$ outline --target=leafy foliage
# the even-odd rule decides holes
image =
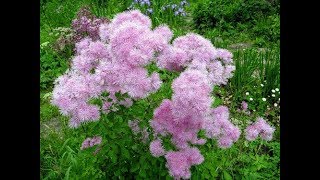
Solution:
[[[261,47],[266,45],[271,42],[278,43],[280,36],[279,10],[280,3],[279,1],[257,0],[217,0],[213,1],[209,0],[206,0],[202,3],[196,5],[193,10],[193,16],[194,26],[200,34],[205,34],[208,30],[217,29],[219,32],[219,34],[227,32],[233,35],[243,33],[247,33],[256,38],[251,40],[254,40],[256,45]]]

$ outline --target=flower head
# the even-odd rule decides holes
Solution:
[[[251,141],[255,140],[260,134],[261,138],[268,141],[272,139],[272,135],[275,130],[275,129],[268,124],[267,123],[265,120],[259,117],[256,122],[246,128],[246,139],[250,141]]]
[[[163,156],[165,153],[165,151],[162,145],[162,141],[160,140],[155,140],[151,142],[150,145],[150,151],[153,156],[158,157]]]
[[[96,136],[92,138],[88,138],[84,140],[80,149],[83,150],[87,148],[91,147],[95,145],[101,144],[102,140],[102,137],[100,136]]]
[[[248,107],[248,104],[244,101],[242,101],[241,106],[243,111],[246,111]]]

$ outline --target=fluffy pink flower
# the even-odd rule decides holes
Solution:
[[[183,150],[175,152],[171,151],[168,152],[165,156],[167,163],[166,165],[169,170],[170,175],[177,179],[183,178],[188,180],[191,176],[191,174],[190,169],[192,165],[197,165],[202,163],[204,159],[203,157],[197,148],[188,148]]]
[[[92,147],[96,145],[101,144],[102,140],[102,137],[100,136],[96,136],[92,138],[88,138],[84,140],[80,149],[83,150],[87,148]]]
[[[232,53],[225,49],[217,49],[216,59],[220,59],[221,60],[226,64],[231,64],[233,61],[232,57],[233,59],[233,57]]]
[[[139,121],[137,120],[129,120],[128,123],[129,128],[130,127],[134,134],[138,134],[141,130],[139,126]]]
[[[130,98],[126,98],[123,100],[119,101],[119,104],[125,106],[125,107],[129,107],[132,106],[133,102]]]
[[[110,36],[109,28],[109,24],[101,24],[99,28],[99,35],[102,42],[109,42]]]
[[[262,139],[267,140],[265,141],[270,141],[272,138],[273,134],[275,130],[275,129],[268,124],[267,123],[263,118],[259,117],[256,122],[246,128],[246,138],[248,141],[252,141],[254,140],[260,135]]]
[[[222,148],[227,148],[231,147],[232,143],[233,143],[232,139],[228,138],[230,137],[224,136],[226,137],[222,137],[218,139],[218,146]]]
[[[248,104],[244,101],[241,102],[241,107],[243,111],[247,111],[248,107]]]
[[[246,133],[246,138],[248,141],[252,141],[256,139],[258,136],[260,131],[254,126],[248,126],[245,131]]]
[[[165,151],[162,145],[162,141],[157,139],[157,140],[152,141],[150,144],[150,151],[153,156],[158,157],[163,156],[165,153]]]
[[[173,46],[177,48],[179,48],[187,52],[189,62],[190,61],[194,60],[198,60],[208,62],[215,57],[216,57],[216,50],[215,48],[210,41],[197,34],[191,33],[188,34],[184,36],[181,36],[177,38],[173,41]]]
[[[167,25],[163,24],[164,25],[161,25],[157,27],[153,30],[155,34],[156,33],[159,34],[163,36],[165,38],[166,42],[169,42],[173,36],[173,33]]]
[[[121,13],[117,14],[112,20],[110,24],[110,30],[111,34],[113,32],[120,26],[124,23],[128,23],[129,22],[134,23],[140,26],[142,26],[146,28],[151,28],[151,21],[149,17],[144,15],[138,10],[130,10],[132,11],[128,11]]]
[[[188,57],[186,52],[181,49],[172,47],[173,46],[168,46],[168,47],[164,49],[162,53],[161,52],[157,59],[157,65],[161,68],[166,69],[172,71],[181,71],[183,67],[184,67]]]
[[[151,78],[151,85],[152,91],[154,91],[158,90],[161,86],[162,82],[158,73],[153,73],[150,78]]]
[[[241,133],[239,128],[233,125],[229,120],[229,112],[227,107],[223,106],[219,106],[219,107],[213,109],[212,111],[211,118],[208,118],[207,122],[204,125],[204,129],[206,130],[206,134],[208,138],[214,138],[218,140],[218,146],[222,148],[229,148],[233,143],[237,141],[240,136]]]

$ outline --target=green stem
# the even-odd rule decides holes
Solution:
[[[262,143],[262,141],[261,141],[255,154],[256,156],[259,151],[261,147]]]

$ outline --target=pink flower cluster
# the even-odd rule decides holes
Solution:
[[[135,135],[139,133],[140,132],[139,121],[137,120],[129,120],[128,123],[128,125],[131,129]]]
[[[204,159],[197,148],[190,146],[191,144],[202,145],[206,143],[206,139],[199,139],[197,134],[202,129],[206,130],[209,138],[217,138],[220,147],[225,148],[230,147],[233,142],[237,141],[240,135],[240,130],[236,127],[228,120],[229,116],[228,109],[225,107],[211,108],[212,100],[210,96],[212,89],[212,83],[208,78],[208,73],[195,68],[196,69],[190,68],[180,74],[180,76],[173,81],[172,86],[173,91],[172,100],[165,99],[154,112],[154,117],[150,124],[154,131],[154,134],[157,139],[151,143],[150,148],[151,153],[156,157],[164,155],[167,160],[167,166],[169,169],[171,175],[176,178],[190,178],[190,167],[193,165],[200,164]],[[171,134],[171,141],[177,149],[176,153],[173,151],[165,152],[161,145],[160,136],[164,137]]]
[[[172,33],[168,27],[164,25],[158,27],[153,30],[151,28],[151,19],[137,10],[133,10],[118,14],[110,23],[99,26],[99,35],[101,40],[97,40],[89,38],[85,38],[76,44],[76,55],[72,60],[72,66],[70,70],[56,80],[53,92],[53,98],[52,103],[58,106],[63,114],[71,117],[70,127],[78,127],[82,122],[99,120],[100,116],[100,109],[106,113],[117,110],[118,109],[112,105],[117,104],[127,107],[132,105],[132,99],[138,99],[146,97],[160,88],[162,82],[158,73],[153,73],[149,76],[145,66],[153,61],[156,53],[160,53],[167,45],[172,35]],[[100,107],[87,103],[91,98],[101,98],[104,106]],[[119,101],[114,94],[118,92],[124,94],[128,94],[130,98]],[[110,96],[106,97],[99,96],[104,92],[108,92]]]
[[[235,69],[235,66],[233,65],[232,54],[228,51],[224,49],[216,49],[209,40],[206,39],[199,35],[192,33],[177,38],[173,41],[172,45],[168,45],[160,54],[157,59],[157,65],[162,68],[172,71],[181,71],[188,67],[193,69],[197,69],[208,73],[208,77],[211,83],[218,85],[227,83],[228,79],[232,77],[232,73]]]
[[[151,154],[155,157],[159,157],[165,155],[165,150],[162,144],[162,140],[161,139],[157,139],[153,141],[150,144],[150,150]]]
[[[143,143],[147,143],[147,142],[149,139],[149,133],[146,127],[142,129],[143,128],[140,128],[139,124],[139,120],[135,119],[136,120],[130,120],[128,121],[128,125],[131,129],[134,135],[141,134],[140,139]]]
[[[82,7],[77,14],[77,18],[72,21],[72,27],[74,31],[74,37],[73,37],[76,42],[80,41],[81,39],[86,37],[87,36],[92,39],[94,40],[98,40],[99,38],[99,28],[101,24],[110,22],[109,21],[109,20],[105,18],[98,18],[91,13],[87,7]]]
[[[191,176],[190,167],[193,165],[197,165],[201,164],[204,160],[204,158],[201,154],[199,150],[196,148],[188,148],[177,152],[171,151],[169,151],[165,156],[166,160],[167,158],[167,162],[166,166],[169,170],[170,175],[176,178],[177,179],[183,178],[188,180]]]
[[[80,149],[83,150],[87,148],[91,147],[95,145],[101,144],[102,140],[102,137],[100,136],[96,136],[92,138],[88,138],[84,140]]]
[[[254,140],[260,135],[261,138],[267,141],[270,141],[272,138],[273,134],[275,130],[273,126],[272,128],[263,118],[259,117],[256,122],[246,128],[245,133],[246,131],[246,138],[248,141],[252,141]]]
[[[206,131],[206,136],[209,138],[213,138],[217,139],[218,143],[218,146],[222,148],[227,148],[231,147],[233,143],[237,141],[239,138],[241,133],[239,128],[235,126],[228,120],[229,118],[229,112],[227,107],[225,106],[220,106],[218,107],[213,109],[212,112],[212,116],[213,118],[208,119],[205,124],[204,128]]]
[[[248,107],[248,103],[247,103],[244,101],[241,102],[241,107],[243,111],[247,111]]]

